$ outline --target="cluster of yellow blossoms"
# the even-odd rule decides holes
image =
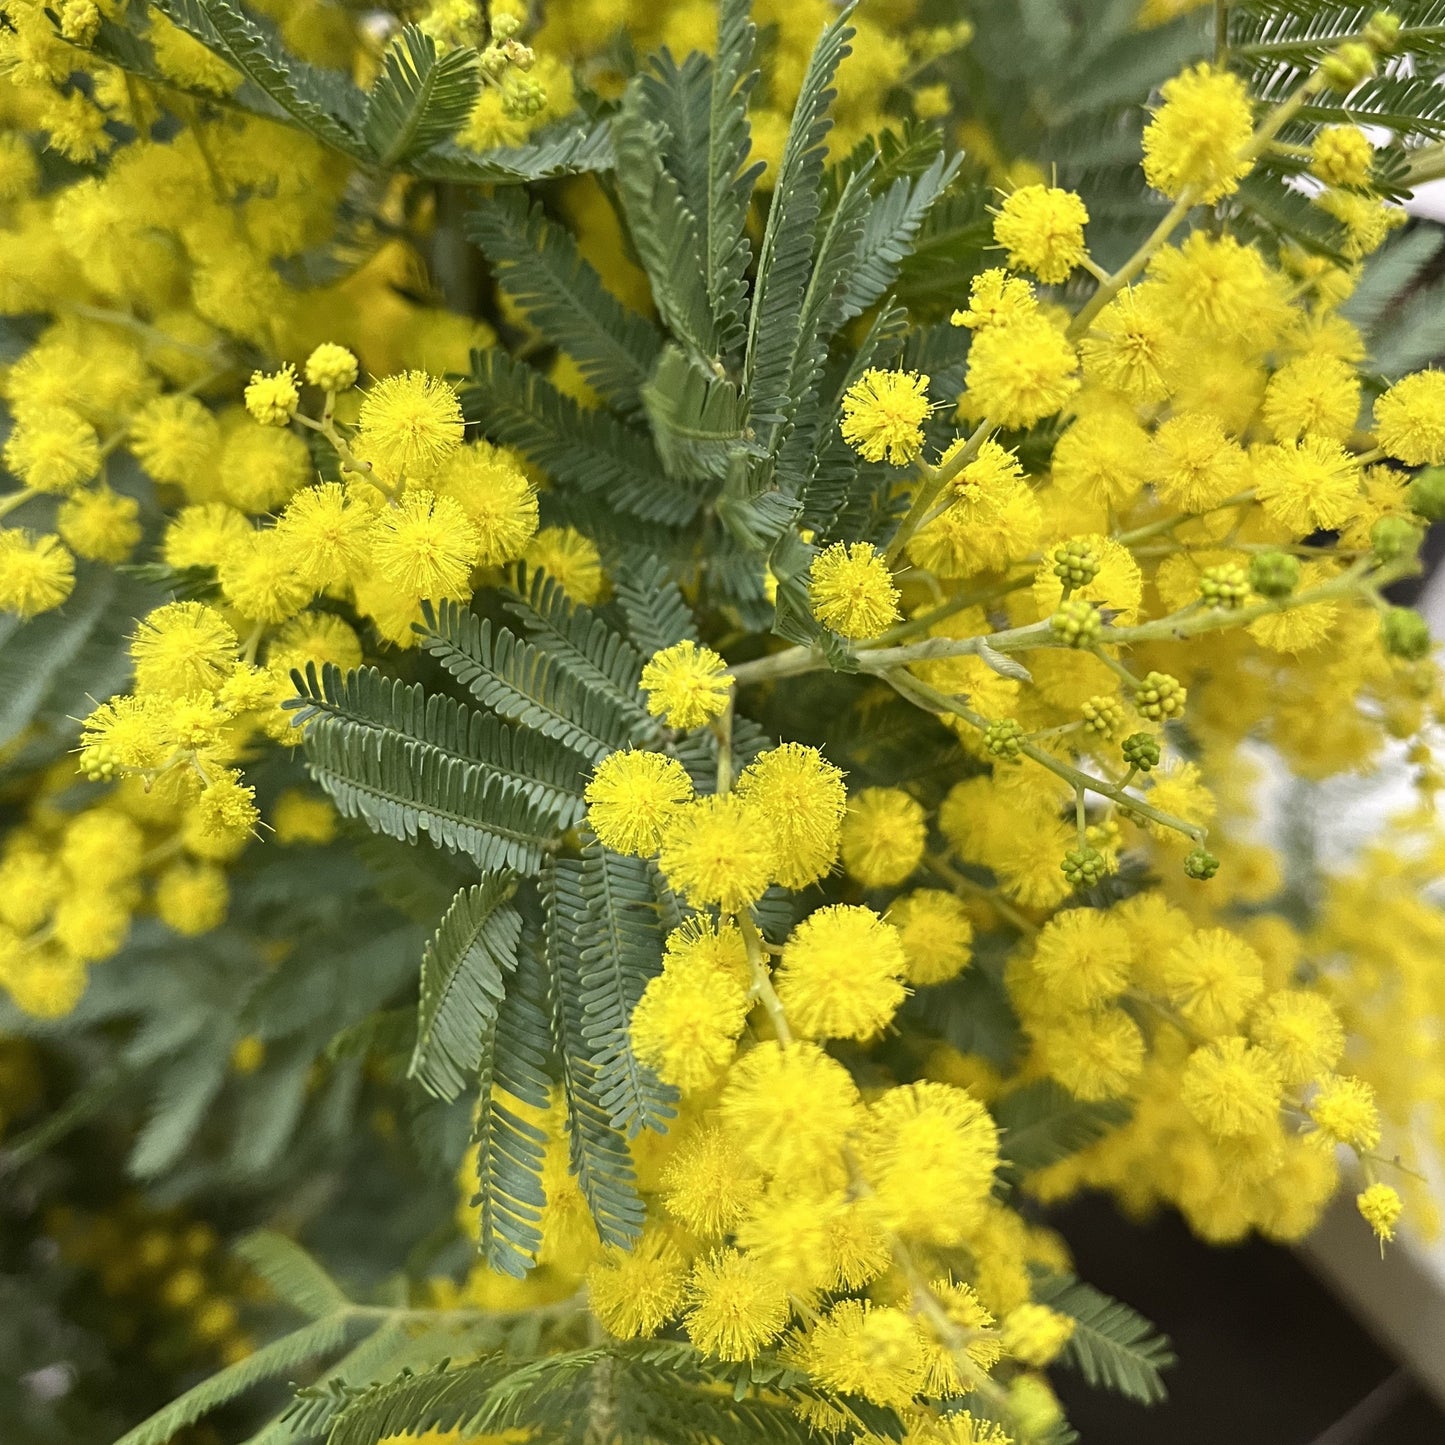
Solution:
[[[813,617],[861,673],[858,709],[898,696],[933,716],[962,746],[949,777],[855,787],[818,747],[788,740],[733,763],[734,710],[828,664],[811,645],[729,660],[692,641],[653,654],[640,681],[661,742],[604,756],[586,785],[587,828],[610,851],[647,861],[688,909],[629,1020],[634,1054],[679,1096],[669,1131],[629,1140],[647,1220],[633,1249],[602,1245],[569,1156],[564,1106],[506,1105],[546,1138],[539,1268],[523,1282],[477,1268],[428,1285],[438,1306],[513,1310],[586,1295],[601,1327],[623,1339],[678,1332],[718,1362],[774,1356],[820,1390],[899,1411],[915,1445],[1007,1445],[1001,1428],[936,1404],[973,1391],[1029,1435],[1059,1418],[1042,1370],[1068,1346],[1076,1322],[1041,1298],[1041,1282],[1068,1271],[1068,1248],[1033,1210],[1086,1188],[1108,1189],[1133,1213],[1171,1205],[1208,1239],[1302,1238],[1348,1170],[1362,1216],[1385,1242],[1405,1208],[1434,1223],[1413,1165],[1445,1140],[1439,1049],[1445,919],[1424,895],[1445,860],[1428,734],[1443,706],[1424,622],[1383,595],[1414,567],[1425,518],[1445,515],[1445,452],[1445,373],[1418,372],[1367,398],[1364,342],[1340,309],[1402,213],[1371,188],[1371,141],[1353,126],[1320,130],[1307,159],[1345,263],[1182,226],[1193,208],[1229,198],[1308,97],[1374,64],[1368,47],[1320,66],[1297,96],[1260,118],[1237,77],[1203,64],[1166,83],[1144,137],[1143,176],[1174,207],[1153,238],[1113,273],[1090,256],[1085,200],[1040,182],[1001,195],[993,226],[1000,264],[977,276],[952,322],[970,335],[962,395],[944,395],[919,371],[868,369],[845,394],[841,437],[870,467],[895,469],[902,521],[893,540],[820,546],[807,581]],[[92,570],[144,559],[178,595],[137,619],[128,641],[132,683],[84,718],[77,768],[98,790],[76,802],[76,756],[30,779],[0,851],[0,985],[27,1014],[65,1015],[144,908],[181,935],[203,935],[226,919],[229,863],[267,829],[279,845],[330,841],[331,805],[295,788],[261,801],[245,770],[273,745],[295,747],[293,674],[356,667],[411,647],[426,604],[468,601],[518,563],[548,572],[582,604],[608,596],[602,551],[580,531],[538,525],[542,472],[468,432],[455,375],[492,330],[440,304],[409,241],[418,189],[393,177],[341,278],[305,280],[354,190],[376,179],[292,130],[195,103],[232,94],[240,78],[156,13],[147,37],[167,85],[138,82],[86,49],[118,6],[0,0],[0,312],[33,330],[0,374],[13,490],[0,499],[0,608],[30,620],[66,607]],[[550,6],[533,55],[512,0],[490,11],[507,79],[485,87],[456,138],[472,148],[517,143],[574,105],[573,68],[604,94],[614,82],[598,33],[706,49],[717,22],[713,0],[645,7],[609,0]],[[1316,781],[1372,768],[1393,749],[1412,771],[1420,802],[1391,835],[1302,902],[1259,813],[1259,773],[1270,767]],[[228,1303],[205,1294],[209,1235],[147,1229],[126,1266],[101,1257],[112,1229],[56,1220],[56,1238],[124,1292],[143,1277],[228,1360],[250,1348]],[[875,128],[884,95],[968,40],[966,27],[898,29],[866,18],[844,85],[839,145]],[[1096,1143],[1021,1178],[994,1115],[1043,1082],[1105,1122]],[[775,163],[805,60],[830,5],[758,5],[774,36],[771,79],[754,122],[758,154]],[[368,77],[380,55],[335,6],[262,4],[296,53]],[[970,980],[1002,999],[1017,1036],[975,1053],[944,1043],[931,1007]],[[600,187],[583,180],[560,198],[619,295],[638,288]],[[436,3],[423,24],[443,44],[463,44],[479,24],[474,4]],[[676,745],[695,730],[717,741],[716,788],[700,792]],[[109,163],[56,183],[27,135],[72,161]],[[845,1405],[817,1401],[810,1423],[867,1437]],[[919,118],[947,113],[947,87],[917,84]],[[594,401],[564,359],[552,374],[567,394]],[[731,653],[740,631],[727,616],[713,640]]]

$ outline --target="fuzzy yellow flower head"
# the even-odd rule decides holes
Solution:
[[[681,729],[696,727],[718,716],[726,709],[731,690],[731,680],[724,659],[711,649],[690,640],[684,640],[653,655],[642,670],[641,687],[646,692],[648,712],[663,718],[670,727]]]
[[[694,797],[692,781],[679,761],[660,753],[634,750],[613,752],[599,763],[585,790],[589,824],[603,844],[617,853],[633,856],[653,856],[658,850],[664,831]]]
[[[1251,1046],[1245,1038],[1233,1036],[1194,1050],[1185,1066],[1180,1083],[1180,1099],[1201,1126],[1216,1139],[1239,1139],[1264,1136],[1276,1127],[1281,1098],[1281,1084],[1277,1067],[1263,1049]]]
[[[1366,133],[1355,125],[1324,126],[1315,136],[1310,149],[1310,172],[1328,185],[1350,187],[1363,187],[1368,184],[1375,151]]]
[[[97,474],[101,458],[99,440],[93,427],[81,415],[62,407],[50,407],[25,414],[17,421],[4,446],[5,466],[28,487],[37,492],[65,494]]]
[[[670,956],[661,974],[649,980],[632,1014],[631,1035],[638,1058],[655,1070],[660,1078],[686,1095],[711,1087],[731,1061],[750,1008],[747,987],[736,974],[714,967],[706,957],[683,954]]]
[[[1009,428],[1024,428],[1059,411],[1078,389],[1078,358],[1071,343],[1054,323],[1042,314],[979,329],[969,350],[966,399],[975,413]]]
[[[273,373],[254,372],[244,394],[246,409],[255,420],[263,425],[282,427],[288,425],[297,412],[299,397],[294,368],[288,365]]]
[[[886,461],[898,467],[917,458],[924,442],[923,426],[933,407],[926,394],[930,377],[916,373],[875,369],[867,370],[844,394],[841,430],[844,440],[867,461]]]
[[[819,622],[850,640],[875,637],[899,618],[898,594],[886,562],[870,543],[840,543],[827,547],[815,557],[812,564],[809,594],[814,613]]]
[[[471,592],[470,577],[479,557],[480,543],[475,530],[456,500],[421,490],[408,493],[400,502],[385,509],[374,521],[372,532],[372,557],[377,573],[403,596],[415,599],[466,598]]]
[[[152,611],[139,624],[131,644],[138,693],[173,697],[216,692],[229,677],[240,645],[235,632],[218,611],[200,602],[174,602]]]
[[[936,1082],[920,1082],[889,1089],[870,1106],[868,1129],[859,1146],[863,1169],[874,1189],[888,1226],[904,1235],[942,1246],[958,1244],[986,1211],[999,1156],[999,1133],[988,1111],[964,1089]]]
[[[13,612],[28,618],[57,607],[70,596],[75,580],[74,559],[57,536],[49,534],[33,537],[27,532],[12,528],[0,529],[0,612]]]
[[[1085,257],[1084,228],[1088,221],[1088,212],[1081,198],[1072,191],[1032,184],[1016,190],[1005,200],[993,226],[995,242],[1008,249],[1008,266],[1031,272],[1045,283],[1062,283]]]
[[[1236,191],[1240,180],[1252,170],[1253,160],[1244,155],[1252,136],[1252,114],[1245,86],[1238,77],[1201,63],[1166,82],[1161,91],[1162,103],[1143,133],[1144,170],[1147,183],[1174,199],[1188,191],[1207,204]]]
[[[867,907],[835,905],[817,910],[796,927],[784,947],[777,982],[778,996],[794,1028],[813,1037],[867,1038],[886,1025],[906,997],[902,979],[907,966],[898,932]]]
[[[1299,1085],[1332,1069],[1342,1054],[1345,1042],[1344,1029],[1337,1013],[1327,998],[1304,989],[1284,989],[1269,997],[1257,1011],[1250,1025],[1251,1037],[1274,1058],[1285,1084]]]
[[[684,1323],[689,1338],[703,1352],[725,1360],[748,1360],[783,1332],[790,1314],[787,1292],[754,1261],[735,1250],[725,1250],[695,1264],[688,1289],[688,1310]]]
[[[745,799],[731,794],[725,797],[704,797],[684,806],[663,832],[659,863],[669,883],[696,906],[714,905],[729,913],[737,913],[757,902],[771,881],[776,853],[763,813]]]
[[[1397,1223],[1403,1211],[1403,1202],[1397,1190],[1387,1184],[1374,1183],[1356,1196],[1356,1207],[1382,1244],[1393,1241]]]
[[[649,1228],[630,1250],[610,1246],[601,1262],[593,1267],[587,1278],[589,1301],[593,1312],[610,1334],[623,1339],[651,1335],[681,1310],[687,1293],[687,1263],[665,1229]]]
[[[725,1131],[714,1125],[689,1132],[680,1142],[664,1168],[661,1179],[667,1211],[700,1240],[714,1240],[735,1231],[760,1194],[761,1178],[753,1164]]]
[[[1378,443],[1387,454],[1410,466],[1445,464],[1445,372],[1425,371],[1410,374],[1394,384],[1375,402],[1374,415]]]
[[[1044,1305],[1031,1302],[1019,1306],[1010,1312],[1002,1322],[1003,1343],[1007,1353],[1029,1365],[1044,1367],[1053,1361],[1072,1337],[1076,1324],[1075,1320]]]
[[[544,570],[560,585],[572,600],[589,605],[600,600],[608,584],[599,549],[592,540],[571,527],[546,527],[537,532],[523,553],[523,561],[529,567]]]
[[[371,462],[384,480],[392,483],[403,477],[424,480],[462,443],[464,424],[459,398],[451,385],[422,371],[410,371],[380,380],[368,389],[360,409],[354,449],[363,460]]]
[[[906,962],[906,977],[909,984],[924,985],[944,982],[960,973],[969,964],[974,934],[973,925],[965,906],[954,894],[940,889],[921,889],[896,899],[887,911],[886,920],[898,930]]]
[[[1380,1143],[1381,1127],[1375,1093],[1369,1084],[1352,1076],[1331,1074],[1321,1082],[1308,1110],[1320,1142],[1327,1145],[1343,1144],[1362,1152],[1374,1149]]]
[[[869,788],[850,798],[842,829],[842,854],[845,870],[868,888],[887,887],[903,883],[922,861],[926,837],[926,821],[923,807],[905,792],[895,788]]]
[[[798,889],[820,880],[834,864],[839,853],[841,819],[847,802],[842,773],[816,749],[793,741],[760,753],[739,775],[736,791],[761,811],[773,836],[777,852],[776,877],[785,887]]]
[[[346,391],[356,383],[359,373],[359,365],[356,356],[343,346],[329,342],[318,345],[309,356],[304,367],[307,383],[330,392]]]
[[[992,268],[977,275],[971,282],[968,307],[953,311],[950,320],[953,325],[978,330],[1036,316],[1038,312],[1038,303],[1033,286],[1024,279],[1012,276],[1002,268]]]

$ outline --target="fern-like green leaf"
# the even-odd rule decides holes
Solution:
[[[363,135],[380,165],[391,167],[453,135],[471,113],[481,86],[475,50],[461,45],[441,54],[434,39],[415,25],[407,25],[401,30],[383,55],[382,69],[367,98]]]
[[[491,439],[515,448],[549,475],[558,488],[605,497],[609,507],[648,520],[681,527],[698,513],[699,499],[668,476],[648,437],[606,412],[586,409],[561,393],[533,369],[497,350],[473,353],[471,378],[460,388],[466,419],[478,423]]]
[[[515,890],[515,880],[506,872],[486,876],[481,883],[459,891],[423,954],[416,1042],[408,1072],[434,1095],[453,1100],[476,1075],[487,1035],[494,1026],[498,1006],[504,995],[504,975],[515,971],[522,918],[509,901]]]
[[[746,274],[751,255],[747,219],[753,189],[766,164],[760,160],[750,163],[751,140],[748,112],[748,99],[757,79],[757,71],[751,69],[756,35],[748,0],[720,0],[717,51],[712,71],[708,133],[708,203],[705,227],[707,285],[723,353],[731,359],[746,340]]]
[[[715,363],[719,350],[717,331],[706,286],[699,218],[688,207],[678,182],[664,165],[667,135],[650,110],[647,91],[639,76],[629,83],[613,128],[617,158],[616,181],[618,194],[637,254],[651,282],[654,301],[667,329],[703,364]]]
[[[655,363],[660,343],[653,326],[610,294],[565,228],[548,220],[539,204],[530,204],[524,194],[508,188],[481,199],[467,215],[466,234],[485,253],[502,288],[544,338],[571,356],[588,382],[607,403],[625,412],[638,411],[641,391]]]
[[[286,51],[273,24],[254,17],[233,0],[155,0],[157,9],[236,70],[275,107],[275,113],[319,141],[360,161],[372,158],[361,135],[365,112],[365,96],[343,74],[308,64]]]
[[[480,1054],[478,1106],[472,1141],[477,1147],[477,1192],[471,1203],[479,1209],[479,1248],[490,1267],[519,1278],[531,1267],[541,1240],[540,1222],[545,1202],[541,1173],[546,1133],[519,1112],[519,1104],[541,1111],[549,1107],[553,1070],[547,975],[537,940],[524,936],[515,971],[508,980],[505,995],[485,1036]]]
[[[1062,1358],[1080,1370],[1089,1385],[1107,1387],[1144,1404],[1161,1402],[1167,1395],[1161,1373],[1176,1361],[1167,1338],[1157,1333],[1148,1320],[1127,1305],[1068,1275],[1043,1277],[1034,1284],[1034,1299],[1076,1320],[1075,1328]]]
[[[244,1237],[234,1247],[234,1252],[269,1285],[276,1296],[313,1319],[319,1319],[349,1308],[352,1302],[340,1287],[312,1255],[291,1239],[269,1230],[258,1230]]]
[[[190,1043],[164,1065],[155,1086],[146,1123],[137,1136],[127,1163],[130,1172],[139,1179],[158,1177],[179,1160],[200,1129],[210,1106],[224,1085],[229,1071],[225,1051],[215,1048],[211,1040],[203,1038]]]
[[[494,631],[491,623],[453,602],[444,602],[438,611],[427,607],[423,646],[483,704],[525,728],[555,739],[594,762],[606,753],[654,735],[655,727],[635,705],[622,705],[610,689],[593,687],[563,666],[547,648],[520,639],[505,628]]]
[[[727,476],[734,458],[756,449],[748,439],[743,403],[732,381],[702,369],[679,348],[670,344],[663,352],[653,376],[644,390],[643,398],[657,448],[668,474],[678,478],[705,477],[720,481]]]
[[[586,914],[577,940],[582,1033],[595,1068],[598,1096],[613,1125],[633,1137],[645,1127],[662,1133],[674,1114],[675,1091],[661,1084],[649,1068],[640,1063],[633,1052],[629,1032],[631,1014],[648,981],[660,971],[663,941],[651,870],[645,860],[619,856],[590,838],[583,851],[580,887]]]
[[[411,160],[406,167],[410,172],[427,179],[475,185],[512,185],[576,174],[605,171],[614,163],[611,131],[607,122],[562,122],[539,133],[523,145],[499,147],[483,152],[470,151],[450,141],[443,141]]]
[[[483,870],[507,867],[526,874],[537,871],[544,846],[574,821],[580,807],[575,760],[444,698],[366,667],[346,676],[329,664],[318,681],[313,667],[292,676],[302,700],[297,715],[305,725],[304,744],[308,768],[345,817],[360,818],[378,832],[414,843],[424,833],[434,844],[469,854]]]
[[[260,1383],[283,1376],[302,1365],[334,1352],[364,1320],[356,1315],[339,1312],[317,1320],[256,1350],[249,1356],[209,1377],[120,1438],[115,1445],[167,1445],[179,1431]]]
[[[632,716],[640,727],[651,728],[638,691],[643,661],[637,650],[604,619],[582,604],[573,602],[555,579],[541,569],[522,575],[516,588],[505,588],[507,610],[519,619],[530,640],[544,649],[560,669],[584,687],[609,696],[619,709]]]
[[[816,240],[826,139],[831,123],[827,112],[835,94],[832,85],[838,65],[849,52],[851,5],[825,29],[807,67],[784,148],[758,261],[756,289],[749,320],[745,366],[745,386],[753,429],[769,451],[774,451],[792,411],[790,389],[807,284],[811,273]]]
[[[594,1056],[586,1016],[589,972],[581,952],[593,923],[581,860],[563,859],[552,861],[542,877],[547,916],[545,947],[551,982],[553,1037],[564,1089],[571,1167],[603,1243],[629,1246],[641,1232],[644,1213],[627,1144],[612,1123],[607,1079]]]
[[[698,633],[692,613],[680,588],[670,575],[666,566],[654,556],[624,571],[614,579],[614,592],[627,624],[629,635],[645,655],[650,656],[684,640],[699,641]]]

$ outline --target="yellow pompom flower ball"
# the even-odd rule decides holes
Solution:
[[[1237,76],[1201,63],[1166,82],[1161,91],[1162,104],[1143,133],[1144,171],[1148,183],[1174,200],[1188,190],[1198,202],[1211,203],[1237,190],[1239,181],[1251,171],[1254,162],[1243,154],[1252,137],[1253,123],[1246,87]]]
[[[359,373],[358,359],[348,349],[335,343],[321,343],[312,351],[305,364],[305,376],[308,383],[330,392],[346,391],[356,383]]]
[[[1061,329],[1041,314],[977,330],[967,359],[966,400],[973,412],[1007,428],[1024,428],[1058,412],[1078,390],[1078,356]]]
[[[809,589],[810,601],[818,621],[849,640],[876,637],[899,618],[898,593],[885,560],[870,543],[839,543],[827,547],[813,559]]]
[[[545,570],[574,602],[589,605],[600,600],[607,586],[607,578],[602,566],[600,553],[595,543],[571,527],[546,527],[537,532],[525,549],[522,559],[527,567]]]
[[[650,1336],[682,1310],[687,1291],[688,1269],[686,1261],[666,1228],[649,1227],[630,1250],[610,1246],[599,1263],[593,1266],[587,1275],[588,1298],[593,1313],[610,1335],[624,1339]]]
[[[228,678],[236,660],[239,644],[235,631],[219,612],[201,602],[172,602],[150,612],[138,625],[129,649],[135,664],[135,691],[163,696],[186,696],[217,691]]]
[[[884,918],[897,929],[906,961],[906,979],[911,984],[926,985],[944,982],[958,975],[969,964],[974,934],[973,923],[964,904],[954,895],[939,889],[920,889],[894,900]]]
[[[778,997],[792,1026],[810,1037],[869,1038],[890,1021],[907,994],[902,981],[907,966],[898,932],[867,907],[835,904],[816,911],[796,926],[784,947],[776,982]]]
[[[985,1215],[999,1158],[999,1133],[988,1111],[964,1089],[938,1082],[919,1082],[887,1089],[870,1107],[868,1125],[859,1145],[862,1168],[874,1190],[887,1227],[904,1236],[944,1247],[959,1244]]]
[[[271,374],[255,371],[244,392],[244,400],[247,411],[261,425],[286,427],[295,415],[299,402],[299,397],[294,368],[288,365]]]
[[[1329,186],[1364,187],[1369,183],[1375,150],[1365,132],[1356,125],[1324,126],[1315,136],[1310,149],[1310,172]]]
[[[1380,1183],[1374,1183],[1356,1196],[1356,1206],[1361,1216],[1369,1225],[1381,1244],[1392,1241],[1395,1236],[1395,1227],[1403,1211],[1403,1202],[1397,1190],[1390,1186]]]
[[[843,863],[848,873],[867,887],[886,887],[900,884],[912,874],[922,860],[926,839],[926,818],[922,806],[899,788],[868,788],[851,797],[842,825],[841,844]]]
[[[60,606],[70,595],[75,585],[74,558],[55,535],[47,534],[36,537],[20,529],[0,528],[0,612],[15,612],[26,619]]]
[[[424,480],[462,443],[464,424],[459,398],[451,385],[422,371],[410,371],[380,380],[368,390],[360,408],[354,449],[362,460],[371,462],[381,478],[392,483],[404,477]]]
[[[793,741],[761,753],[740,773],[735,790],[761,812],[774,839],[777,855],[774,874],[783,887],[801,889],[822,879],[837,860],[846,796],[842,773],[815,748]]]
[[[1002,1322],[1002,1335],[1005,1351],[1023,1363],[1041,1368],[1052,1363],[1072,1337],[1076,1324],[1073,1318],[1041,1304],[1030,1302],[1011,1310]]]
[[[41,493],[66,494],[96,475],[101,461],[100,444],[95,430],[83,417],[65,407],[48,407],[24,413],[6,440],[3,453],[5,466],[29,488]]]
[[[761,1190],[761,1175],[732,1138],[722,1129],[713,1125],[688,1132],[681,1140],[662,1171],[661,1180],[667,1211],[699,1240],[713,1241],[736,1230],[757,1200]]]
[[[1235,1031],[1263,989],[1263,961],[1249,945],[1225,928],[1200,929],[1169,952],[1162,965],[1162,979],[1168,998],[1192,1026],[1209,1036]]]
[[[508,453],[483,443],[460,447],[443,463],[432,482],[435,492],[455,498],[476,530],[480,544],[479,562],[485,566],[498,566],[521,557],[538,530],[538,510],[537,490]]]
[[[1284,989],[1272,995],[1258,1008],[1250,1025],[1251,1036],[1274,1060],[1286,1085],[1299,1085],[1333,1068],[1343,1053],[1345,1042],[1343,1026],[1334,1008],[1325,997],[1304,989]]]
[[[1267,1135],[1276,1126],[1281,1100],[1281,1082],[1277,1068],[1268,1053],[1236,1035],[1193,1050],[1180,1077],[1180,1100],[1207,1133],[1218,1139],[1243,1139]]]
[[[1374,415],[1377,443],[1390,456],[1410,466],[1445,464],[1445,372],[1423,371],[1406,376],[1389,388],[1375,403]]]
[[[1381,1126],[1374,1089],[1364,1081],[1349,1075],[1331,1075],[1322,1080],[1308,1107],[1309,1115],[1317,1132],[1311,1137],[1328,1146],[1343,1144],[1359,1151],[1373,1150],[1380,1142]]]
[[[646,694],[648,713],[664,718],[669,727],[681,729],[696,727],[718,716],[726,709],[731,690],[731,681],[725,660],[711,649],[690,640],[684,640],[653,655],[642,670],[640,684]]]
[[[685,1096],[707,1088],[716,1082],[731,1061],[750,1007],[746,984],[735,974],[715,968],[707,958],[684,954],[669,957],[662,973],[648,982],[634,1010],[629,1028],[637,1058],[654,1069],[664,1083],[675,1085]]]
[[[204,863],[176,863],[166,869],[156,882],[155,905],[157,915],[171,928],[185,936],[197,936],[218,927],[225,918],[229,899],[229,892],[224,872],[213,865]]]
[[[789,1319],[790,1307],[786,1290],[749,1257],[735,1250],[723,1250],[695,1263],[687,1294],[689,1308],[683,1323],[690,1340],[705,1353],[724,1360],[740,1361],[753,1358],[783,1331]]]
[[[471,574],[480,556],[480,542],[475,529],[458,503],[449,497],[438,497],[425,490],[409,492],[400,502],[383,510],[374,521],[371,537],[372,559],[378,575],[404,596],[416,599],[465,598],[471,593]]]
[[[296,576],[314,591],[341,586],[354,577],[364,575],[370,564],[374,514],[334,481],[298,490],[288,503],[275,529]]]
[[[714,905],[727,913],[738,913],[756,903],[771,881],[776,853],[770,831],[760,810],[737,795],[703,797],[685,805],[667,825],[661,840],[659,864],[669,884],[696,906]]]
[[[896,466],[904,465],[918,457],[924,443],[923,426],[933,407],[926,394],[930,377],[916,373],[875,369],[867,370],[843,395],[841,431],[844,440],[867,461],[877,462],[885,460]]]
[[[1045,283],[1062,283],[1085,256],[1084,230],[1089,215],[1081,198],[1072,191],[1040,185],[1030,185],[1016,190],[1006,199],[994,222],[993,232],[996,242],[1007,249],[1009,267],[1030,271]]]
[[[1360,382],[1353,369],[1335,357],[1308,355],[1289,362],[1271,377],[1266,390],[1263,410],[1264,420],[1279,441],[1295,441],[1307,433],[1336,441],[1344,441],[1354,429],[1360,406]]]
[[[694,796],[692,781],[679,760],[659,753],[635,750],[612,752],[598,764],[585,790],[589,826],[605,846],[624,855],[644,857],[656,854],[665,830]]]
[[[141,538],[140,508],[137,499],[116,493],[106,486],[74,492],[59,507],[57,513],[57,529],[62,539],[79,557],[116,564],[126,561]]]

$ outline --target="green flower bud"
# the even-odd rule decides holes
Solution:
[[[1157,722],[1183,714],[1187,697],[1187,689],[1173,676],[1155,671],[1150,671],[1136,689],[1134,699],[1136,709],[1145,717]]]
[[[1427,621],[1416,611],[1405,607],[1391,607],[1381,617],[1381,642],[1387,654],[1409,661],[1416,661],[1428,655],[1433,644]]]
[[[1291,594],[1298,585],[1300,574],[1300,564],[1298,558],[1290,554],[1281,552],[1257,553],[1251,560],[1249,568],[1249,583],[1253,590],[1261,596],[1273,599],[1283,598]]]
[[[1117,697],[1109,695],[1097,695],[1085,701],[1081,710],[1087,731],[1106,739],[1112,739],[1126,722],[1127,714],[1124,705]]]
[[[1418,472],[1407,488],[1407,498],[1412,509],[1428,522],[1445,521],[1445,467],[1428,467]]]
[[[1160,743],[1156,737],[1149,733],[1139,732],[1126,737],[1121,744],[1121,751],[1126,763],[1142,772],[1148,772],[1158,765],[1161,755]]]
[[[1058,577],[1066,592],[1088,585],[1097,577],[1100,566],[1100,559],[1094,547],[1086,539],[1076,538],[1061,545],[1053,552],[1053,573]]]
[[[1086,647],[1099,636],[1103,624],[1099,609],[1092,603],[1079,598],[1065,600],[1050,619],[1051,630],[1071,647]]]
[[[1342,44],[1325,59],[1321,67],[1322,74],[1331,88],[1347,92],[1374,73],[1376,66],[1376,52],[1370,45],[1360,42],[1347,42]]]
[[[1250,580],[1244,568],[1236,564],[1222,564],[1205,569],[1200,580],[1200,592],[1202,600],[1211,607],[1226,610],[1242,609],[1250,593]]]
[[[1386,563],[1417,556],[1424,537],[1422,529],[1408,518],[1396,516],[1385,516],[1377,520],[1371,530],[1370,537],[1372,549],[1380,562]]]
[[[1201,847],[1190,852],[1184,862],[1184,872],[1189,878],[1201,881],[1205,881],[1214,877],[1220,866],[1220,860],[1207,850]]]
[[[1022,754],[1024,731],[1021,725],[1012,717],[990,722],[984,733],[984,747],[993,757],[1007,761],[1017,760]]]
[[[513,73],[509,75],[502,88],[502,108],[505,115],[515,119],[527,118],[541,112],[546,107],[547,97],[545,87],[538,81],[525,75]]]
[[[1102,880],[1108,873],[1107,862],[1103,854],[1095,848],[1087,847],[1068,850],[1061,864],[1061,869],[1069,883],[1075,887],[1092,886]]]
[[[1398,15],[1387,9],[1375,13],[1365,27],[1363,34],[1364,41],[1379,53],[1390,53],[1397,49],[1402,22]]]

